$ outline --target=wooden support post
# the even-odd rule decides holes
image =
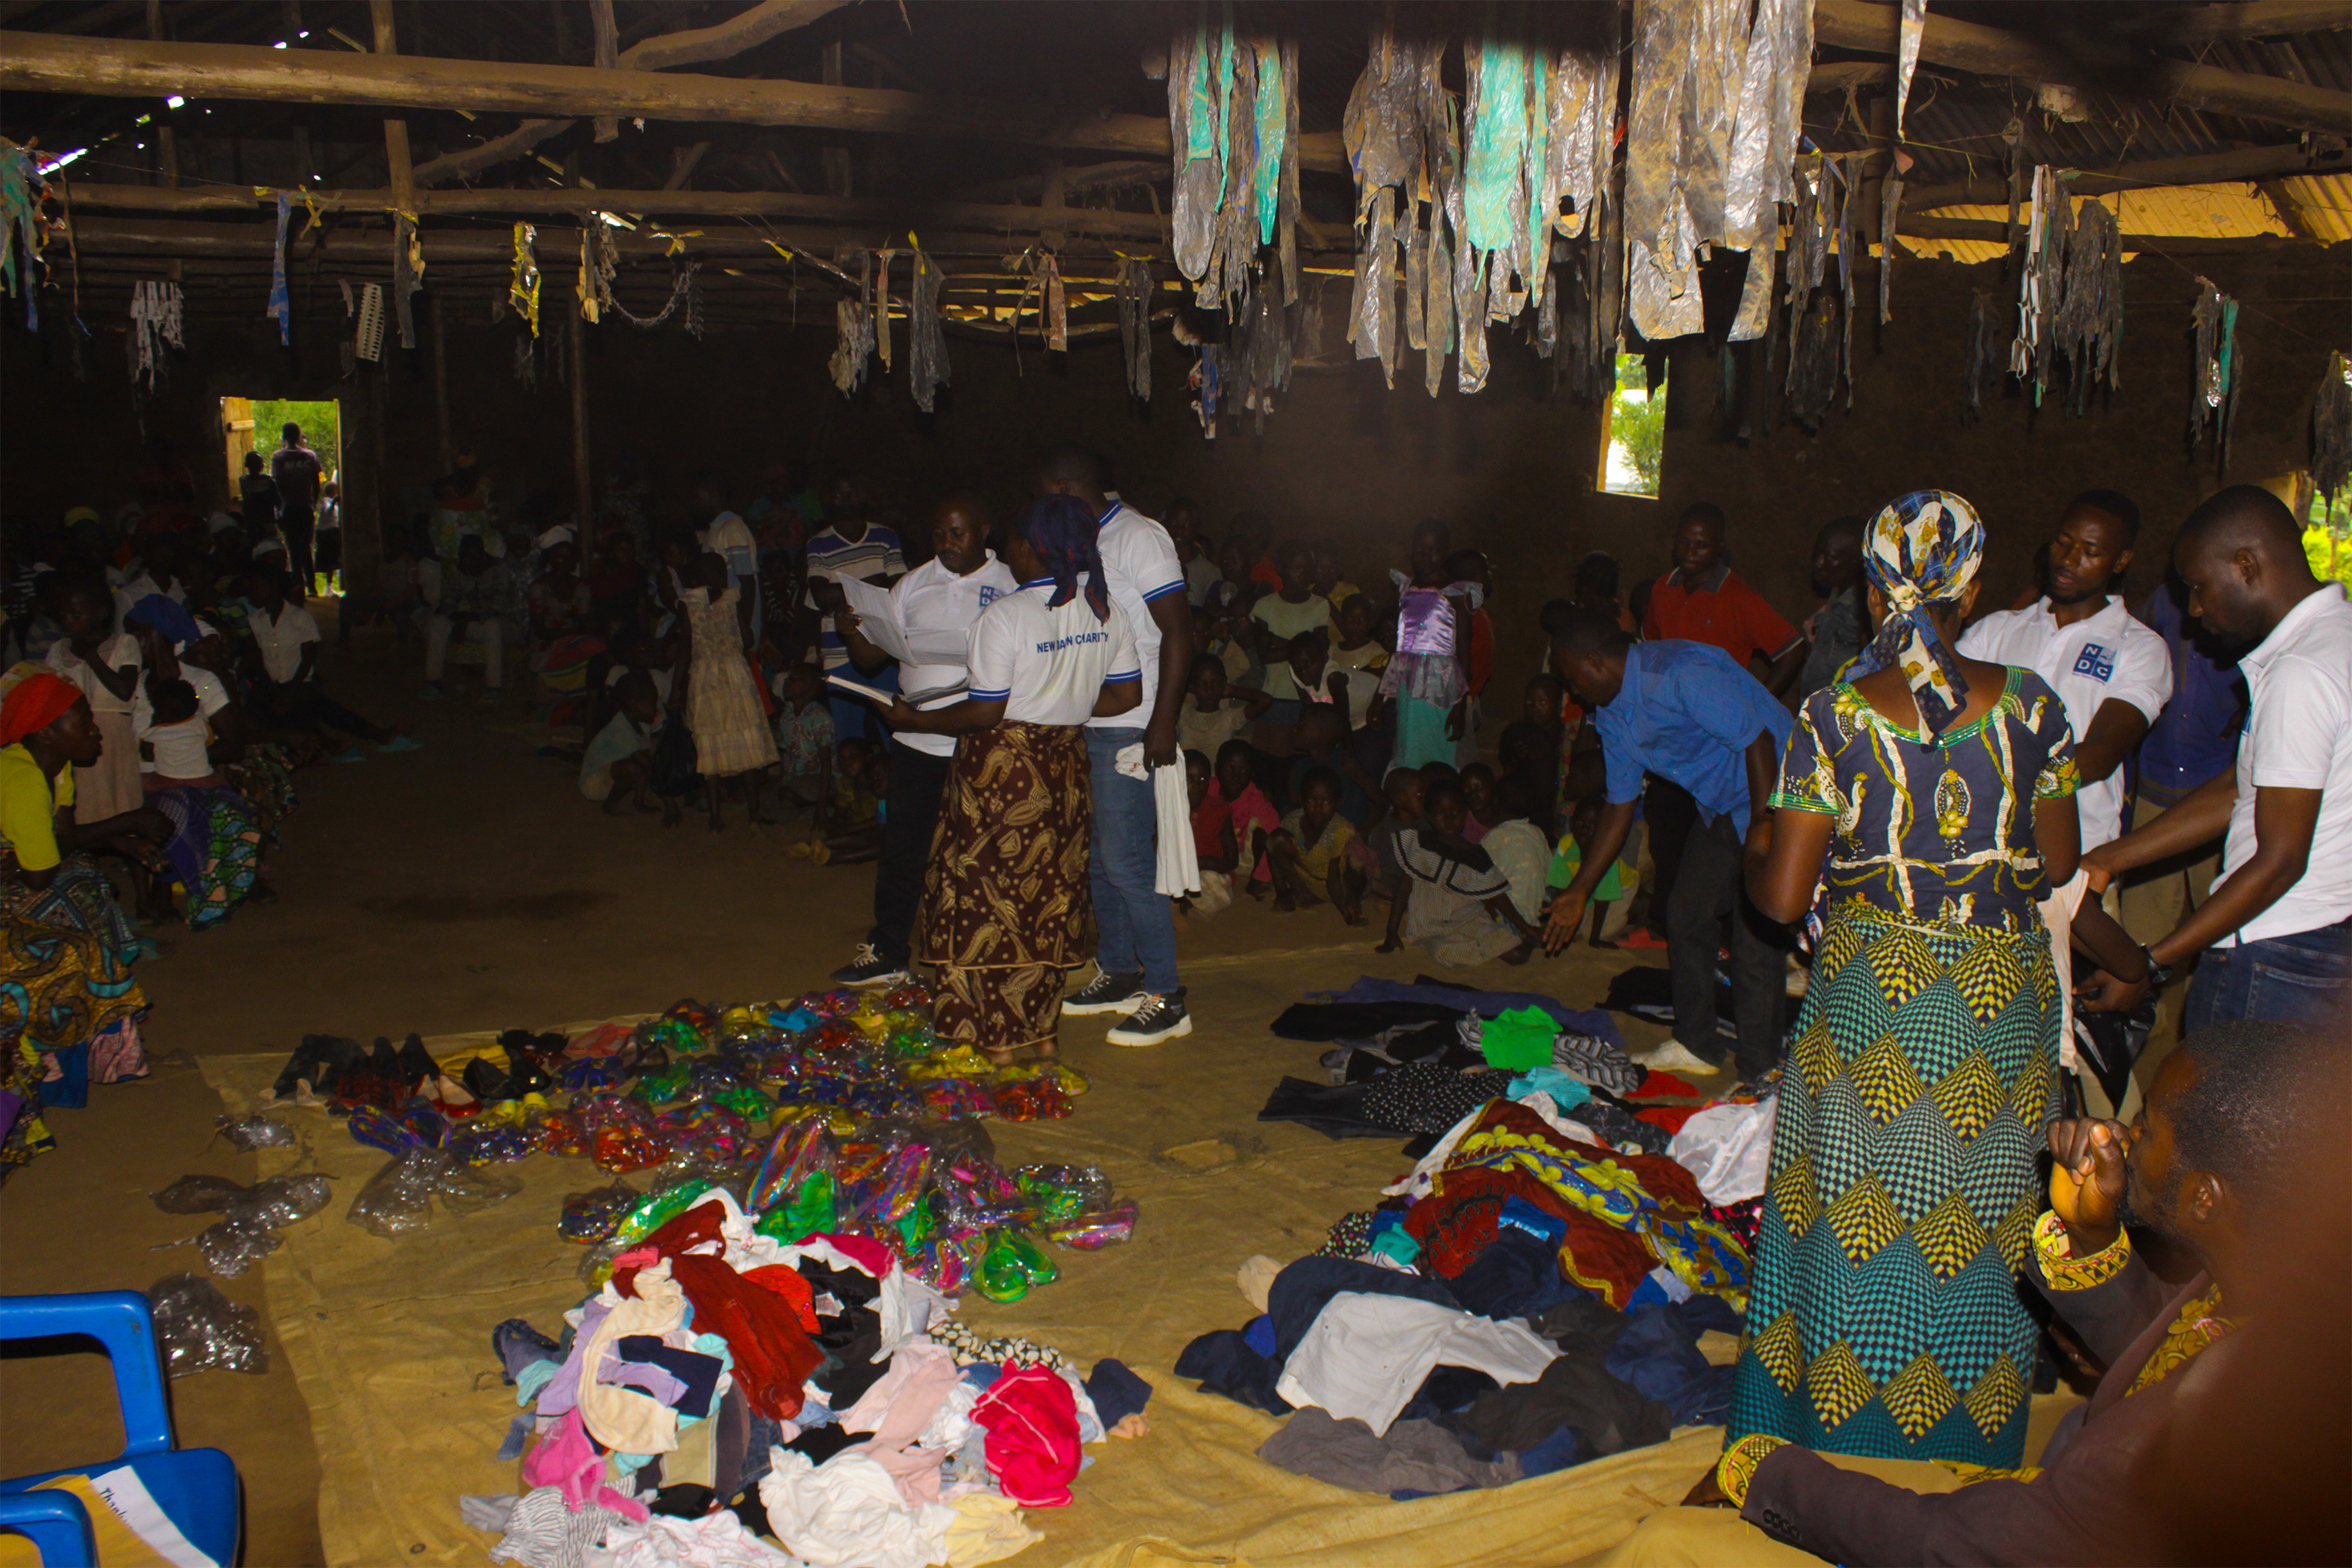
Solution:
[[[572,466],[577,510],[576,527],[579,538],[579,552],[583,563],[593,560],[594,550],[587,353],[585,325],[575,291],[574,302],[567,316],[567,358],[570,373],[572,409]]]
[[[847,197],[855,194],[850,153],[836,138],[828,138],[823,149],[822,156],[827,194],[836,197]],[[821,75],[824,85],[835,88],[843,86],[843,45],[836,40],[824,46],[821,54]]]
[[[416,205],[407,129],[404,120],[388,118],[383,122],[390,186],[396,210],[414,213]],[[375,55],[387,58],[398,54],[392,0],[370,0]]]
[[[588,0],[593,32],[594,65],[600,68],[615,68],[618,57],[617,35],[611,0]],[[593,140],[598,142],[611,142],[618,138],[618,117],[612,115],[595,116],[593,122]]]
[[[168,121],[168,104],[158,114],[155,123],[158,134],[158,185],[175,188],[179,183],[174,129]],[[146,26],[149,40],[162,43],[165,37],[163,19],[162,0],[146,0]]]
[[[442,472],[455,469],[449,396],[448,350],[445,298],[437,293],[427,297],[431,321],[434,374],[434,389],[437,460]]]

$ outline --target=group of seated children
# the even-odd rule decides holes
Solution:
[[[1444,763],[1392,768],[1378,782],[1351,747],[1335,706],[1309,707],[1297,721],[1293,755],[1272,759],[1236,735],[1211,751],[1188,743],[1184,754],[1202,890],[1178,904],[1192,919],[1209,919],[1229,908],[1241,889],[1285,912],[1329,902],[1348,926],[1365,924],[1367,897],[1389,906],[1383,952],[1412,942],[1442,963],[1466,967],[1498,958],[1523,963],[1535,949],[1546,904],[1574,878],[1598,825],[1598,800],[1578,801],[1556,843],[1551,824],[1559,788],[1559,683],[1541,675],[1529,683],[1528,724],[1539,731],[1538,710],[1549,720],[1548,751],[1541,734],[1505,744],[1502,773],[1480,761],[1458,770]],[[1605,948],[1625,925],[1629,876],[1622,865],[1612,867],[1593,898],[1590,941]],[[1223,689],[1223,670],[1197,668],[1192,697],[1204,715],[1244,712]]]

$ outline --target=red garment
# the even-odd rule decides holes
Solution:
[[[753,1411],[781,1421],[797,1415],[803,1403],[803,1387],[808,1377],[825,1363],[825,1355],[810,1340],[802,1326],[802,1313],[781,1294],[754,1283],[716,1257],[688,1253],[669,1258],[672,1275],[693,1307],[696,1331],[719,1333],[734,1356],[733,1375]]]
[[[814,1289],[807,1280],[793,1268],[782,1265],[770,1265],[743,1273],[742,1278],[776,1294],[793,1306],[804,1330],[814,1334],[820,1326],[814,1304]]]
[[[83,696],[78,686],[56,674],[45,671],[23,679],[0,702],[0,745],[12,744],[42,730],[66,714]]]
[[[1079,1468],[1080,1447],[1075,1397],[1067,1383],[1048,1368],[1031,1366],[1002,1375],[975,1404],[971,1415],[985,1431],[984,1454],[987,1466],[1004,1495],[1022,1507],[1063,1507],[1072,1502],[1068,1483]]]
[[[1643,1081],[1627,1099],[1647,1100],[1675,1096],[1696,1096],[1699,1092],[1696,1086],[1683,1079],[1654,1069],[1648,1069]]]
[[[1231,808],[1223,799],[1213,783],[1201,805],[1191,811],[1191,822],[1197,858],[1219,858],[1224,854],[1223,833],[1231,817]]]
[[[1264,584],[1277,593],[1284,587],[1284,580],[1276,564],[1270,556],[1260,558],[1251,569],[1251,581]]]
[[[877,1279],[883,1279],[896,1263],[894,1256],[883,1244],[863,1237],[827,1234],[809,1238],[823,1241],[847,1258],[860,1268]]]
[[[1713,589],[1688,590],[1679,582],[1679,571],[1660,578],[1654,587],[1643,634],[1648,639],[1675,638],[1702,642],[1721,647],[1744,668],[1754,656],[1771,659],[1799,639],[1799,631],[1737,574],[1727,568],[1720,584]]]
[[[1487,612],[1482,607],[1473,611],[1470,617],[1470,648],[1466,687],[1471,695],[1479,696],[1486,688],[1492,674],[1494,661],[1495,630]]]
[[[1633,1112],[1637,1120],[1645,1121],[1672,1132],[1679,1132],[1685,1122],[1704,1107],[1695,1106],[1656,1106]]]

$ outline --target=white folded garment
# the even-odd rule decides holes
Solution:
[[[1176,765],[1150,770],[1157,810],[1157,857],[1156,890],[1163,896],[1177,897],[1201,891],[1202,882],[1190,820],[1191,805],[1185,771],[1181,762]]]
[[[1360,1418],[1381,1436],[1437,1365],[1467,1367],[1484,1372],[1504,1385],[1536,1381],[1560,1352],[1518,1321],[1499,1321],[1434,1303],[1384,1294],[1341,1292],[1330,1298],[1286,1363],[1276,1391],[1294,1405],[1318,1405],[1337,1419]]]

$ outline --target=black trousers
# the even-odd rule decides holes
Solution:
[[[284,728],[311,728],[341,731],[354,741],[373,734],[376,726],[332,699],[314,680],[301,684],[283,683],[256,690],[252,706],[269,724]]]
[[[1736,1067],[1748,1079],[1769,1070],[1781,1058],[1786,929],[1768,920],[1749,902],[1743,886],[1743,843],[1738,825],[1727,815],[1710,823],[1694,822],[1685,843],[1666,916],[1669,967],[1675,1016],[1675,1037],[1699,1056],[1711,1058],[1717,1048],[1717,955],[1727,916],[1729,921],[1730,980],[1737,1032]]]
[[[1669,934],[1669,913],[1686,841],[1697,825],[1697,805],[1688,792],[1665,778],[1654,774],[1646,778],[1643,795],[1643,817],[1649,832],[1648,849],[1655,872],[1648,919],[1650,930],[1662,939]]]
[[[953,759],[930,754],[902,744],[894,744],[889,758],[887,816],[884,827],[874,896],[875,923],[868,939],[879,957],[895,964],[906,964],[911,957],[911,934],[924,874]]]
[[[311,509],[289,505],[279,518],[280,530],[287,547],[289,570],[293,575],[295,587],[290,595],[298,604],[309,598],[313,591],[313,549],[315,515]]]

